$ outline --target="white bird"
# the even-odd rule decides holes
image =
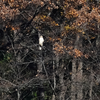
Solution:
[[[44,40],[43,36],[39,34],[39,43],[40,47],[39,45],[39,50],[42,50],[42,48]]]

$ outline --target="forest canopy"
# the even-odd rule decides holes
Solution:
[[[98,0],[1,0],[0,3],[0,99],[3,100],[100,100],[100,75],[99,70],[100,64],[99,59],[100,61],[100,1]]]

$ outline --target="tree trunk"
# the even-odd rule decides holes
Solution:
[[[59,100],[65,100],[65,96],[67,88],[67,86],[65,86],[64,79],[64,62],[63,58],[61,63],[59,75],[60,87],[60,91]]]
[[[38,70],[37,69],[38,73],[42,73],[43,72],[42,63],[42,49],[39,53],[39,59],[37,64]]]
[[[56,84],[56,77],[54,69],[55,71],[55,63],[53,59],[53,76],[54,88],[53,86],[55,92]],[[53,92],[52,99],[52,100],[56,100],[55,95]]]
[[[76,96],[75,98],[76,92],[76,59],[73,59],[72,64],[72,78],[71,82],[72,80],[71,89],[71,100],[76,100]]]
[[[97,27],[98,27],[98,36],[96,40],[96,44],[97,50],[100,46],[100,28],[99,23]]]
[[[82,61],[80,61],[78,62],[79,66],[78,64],[77,77],[77,100],[82,100],[83,95],[82,90],[82,73],[83,73],[82,69],[83,65],[82,66]]]
[[[20,92],[18,88],[17,93],[17,100],[20,100]]]
[[[72,66],[72,79],[71,92],[71,100],[82,100],[83,95],[82,90],[82,66],[83,68],[81,58],[77,57],[79,56],[77,54],[76,57],[73,57]],[[82,42],[79,34],[76,34],[75,48],[74,49],[80,50],[78,49],[82,47]]]
[[[92,100],[92,95],[93,89],[92,91],[93,85],[93,71],[91,66],[91,78],[90,76],[91,80],[90,86],[90,90],[89,97],[90,95],[90,100]]]
[[[64,79],[64,73],[62,71],[60,75],[59,73],[60,86],[61,87],[60,94],[60,99],[58,100],[65,100],[65,98],[66,86],[65,88],[63,77]]]

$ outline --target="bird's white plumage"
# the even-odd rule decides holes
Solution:
[[[39,45],[42,45],[40,46],[42,47],[39,46],[39,50],[41,50],[43,45],[44,39],[42,35],[39,37]]]

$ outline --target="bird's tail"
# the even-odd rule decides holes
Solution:
[[[42,48],[43,47],[39,46],[39,50],[42,50]]]

